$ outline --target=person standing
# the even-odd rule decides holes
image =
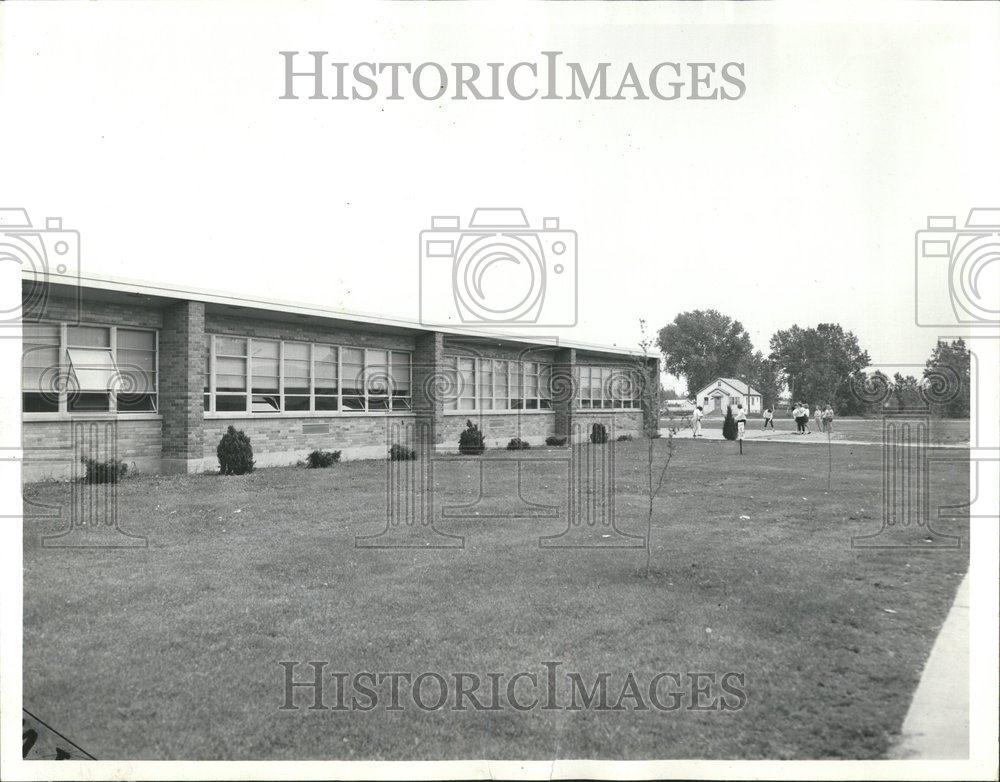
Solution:
[[[745,429],[746,427],[747,415],[742,402],[738,402],[736,416],[735,415],[737,426],[737,437],[741,442],[744,438]]]
[[[797,426],[797,434],[806,434],[806,423],[808,420],[808,413],[804,408],[803,404],[799,401],[793,411],[793,416]]]
[[[822,406],[816,403],[814,410],[815,423],[819,432],[822,433],[824,430],[823,426],[822,411]]]
[[[774,429],[773,422],[773,409],[769,406],[764,410],[763,415],[763,428],[766,430],[769,426],[772,430]]]
[[[701,420],[704,416],[702,405],[697,405],[692,413],[692,438],[701,437]]]
[[[832,429],[834,417],[834,412],[831,405],[828,404],[825,409],[822,417],[825,430],[828,434],[832,432]]]

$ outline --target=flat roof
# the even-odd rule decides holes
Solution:
[[[147,296],[167,299],[188,300],[236,308],[251,309],[327,319],[332,319],[384,328],[423,332],[436,331],[447,335],[489,340],[498,340],[523,344],[570,348],[591,352],[633,356],[643,356],[642,350],[568,340],[561,337],[535,338],[520,334],[485,328],[462,328],[443,326],[427,326],[415,321],[373,314],[330,309],[313,305],[269,299],[236,296],[230,293],[162,284],[139,280],[110,277],[89,273],[76,276],[67,275],[44,281],[48,285]],[[22,282],[34,282],[37,278],[31,271],[22,269]]]

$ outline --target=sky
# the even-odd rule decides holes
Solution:
[[[2,21],[0,206],[25,207],[36,224],[53,215],[80,232],[82,271],[417,320],[420,285],[419,235],[434,215],[459,215],[464,226],[476,207],[520,206],[534,227],[551,215],[577,234],[577,325],[539,330],[540,334],[635,348],[642,317],[654,332],[683,310],[714,308],[741,321],[762,352],[777,329],[835,321],[856,333],[876,364],[923,364],[941,330],[918,327],[914,320],[914,235],[930,215],[956,215],[960,225],[971,206],[999,206],[1000,55],[995,48],[996,4],[917,4],[791,9],[781,4],[500,4],[162,4],[5,4]],[[284,51],[324,50],[337,61],[538,62],[549,49],[588,66],[607,60],[618,73],[629,61],[647,69],[660,61],[743,62],[747,94],[735,101],[282,101]]]

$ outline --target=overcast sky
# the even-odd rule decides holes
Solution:
[[[54,214],[81,232],[84,271],[417,319],[418,237],[434,213],[469,216],[475,206],[523,206],[533,226],[552,215],[579,233],[579,324],[556,334],[584,341],[635,346],[640,316],[657,329],[683,310],[712,307],[741,320],[761,350],[776,329],[835,320],[856,333],[877,363],[921,363],[937,335],[913,323],[914,235],[930,214],[966,214],[971,206],[998,206],[1000,57],[994,47],[995,4],[907,4],[903,10],[867,10],[867,26],[823,23],[819,16],[776,26],[773,6],[562,4],[518,6],[380,4],[352,10],[345,5],[257,5],[157,4],[6,4],[3,34],[0,206],[25,206],[37,223]],[[608,60],[617,73],[630,61],[648,69],[660,61],[743,62],[747,89],[741,101],[675,101],[283,101],[283,50],[327,50],[339,61],[536,62],[551,48],[587,66]],[[872,24],[877,13],[893,24]]]

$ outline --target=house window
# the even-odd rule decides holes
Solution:
[[[261,414],[327,412],[352,412],[406,410],[411,409],[411,356],[409,352],[343,347],[327,344],[223,336],[217,335],[210,338],[205,360],[205,412],[248,412]]]
[[[48,324],[25,324],[23,332],[22,407],[24,413],[132,413],[155,412],[157,408],[157,336],[155,331],[108,326]]]

